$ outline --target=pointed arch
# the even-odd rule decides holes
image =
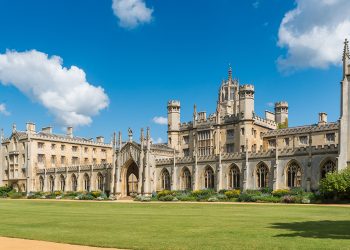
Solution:
[[[256,186],[259,188],[264,188],[268,187],[269,177],[269,171],[268,166],[263,162],[261,162],[257,165],[255,174],[256,176]]]
[[[236,164],[232,164],[229,171],[229,189],[240,189],[240,170]]]
[[[84,191],[89,192],[90,190],[90,177],[86,172],[83,177],[84,189]]]
[[[45,177],[41,176],[39,178],[39,191],[42,192],[44,191],[44,178]]]
[[[292,188],[301,187],[302,183],[302,170],[299,163],[295,160],[291,160],[287,165],[286,172],[286,183],[287,187]]]
[[[320,175],[321,179],[325,178],[328,173],[331,173],[336,171],[336,164],[334,160],[327,158],[329,159],[324,160],[321,164],[320,169]]]
[[[97,175],[97,189],[101,191],[104,191],[104,176],[99,172]]]
[[[65,191],[66,182],[65,181],[65,177],[62,175],[60,175],[59,181],[59,185],[60,191],[64,191],[63,192]]]
[[[161,186],[162,190],[169,190],[171,189],[170,184],[170,176],[169,171],[165,168],[164,168],[161,173]]]
[[[192,190],[192,178],[190,170],[189,171],[188,167],[184,167],[181,172],[181,189],[184,190]]]
[[[55,185],[54,178],[51,174],[48,179],[49,185],[49,192],[54,192],[55,188]]]
[[[78,183],[77,178],[75,174],[72,174],[71,177],[71,190],[75,192],[77,191],[77,189]]]
[[[213,189],[215,188],[215,184],[214,182],[215,178],[214,171],[212,167],[208,165],[209,166],[206,166],[204,174],[204,178],[205,184],[204,182],[205,189]]]

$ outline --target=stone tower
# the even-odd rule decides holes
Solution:
[[[241,85],[239,88],[239,99],[240,97],[239,107],[241,118],[245,120],[253,119],[254,113],[254,85]]]
[[[169,146],[177,150],[179,149],[179,140],[180,120],[180,102],[175,100],[172,100],[168,102],[167,110],[168,108],[168,146]]]
[[[238,93],[239,85],[238,80],[232,78],[232,69],[230,65],[228,72],[228,77],[227,81],[223,81],[221,85],[219,90],[218,103],[219,112],[221,116],[236,114],[238,113],[238,106],[239,98]]]
[[[349,165],[350,161],[350,142],[349,138],[350,134],[350,116],[349,112],[350,100],[350,92],[349,88],[350,74],[350,67],[349,63],[350,61],[349,46],[347,38],[344,43],[343,60],[343,78],[341,82],[341,102],[340,133],[340,142],[339,144],[340,150],[338,162],[338,170],[344,169],[345,167]]]
[[[279,102],[275,103],[275,121],[279,127],[283,128],[288,127],[288,103],[286,102]]]

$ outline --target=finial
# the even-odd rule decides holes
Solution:
[[[118,138],[119,149],[123,148],[122,147],[122,135],[121,131],[119,131]]]
[[[128,131],[129,142],[132,142],[133,140],[133,132],[131,128],[129,128]]]
[[[345,58],[349,59],[350,58],[349,49],[349,40],[348,42],[347,37],[344,42],[344,47],[343,56],[343,60],[347,59]]]
[[[232,68],[230,63],[229,65],[228,76],[228,80],[232,80]]]
[[[2,127],[0,135],[0,144],[4,138],[4,130]]]
[[[146,138],[148,140],[150,140],[150,129],[151,128],[147,127]]]
[[[15,122],[12,126],[12,133],[15,133],[16,131],[16,126]]]

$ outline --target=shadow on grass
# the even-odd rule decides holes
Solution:
[[[272,228],[277,229],[288,230],[292,232],[290,233],[275,235],[275,237],[296,237],[317,238],[340,239],[350,239],[350,221],[308,221],[304,222],[282,223],[276,223],[272,224]]]

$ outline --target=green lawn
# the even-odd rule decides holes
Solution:
[[[24,238],[84,245],[138,249],[297,249],[350,249],[350,207],[301,206],[283,205],[200,204],[196,203],[189,204],[127,203],[71,202],[11,200],[0,200],[0,236]]]

